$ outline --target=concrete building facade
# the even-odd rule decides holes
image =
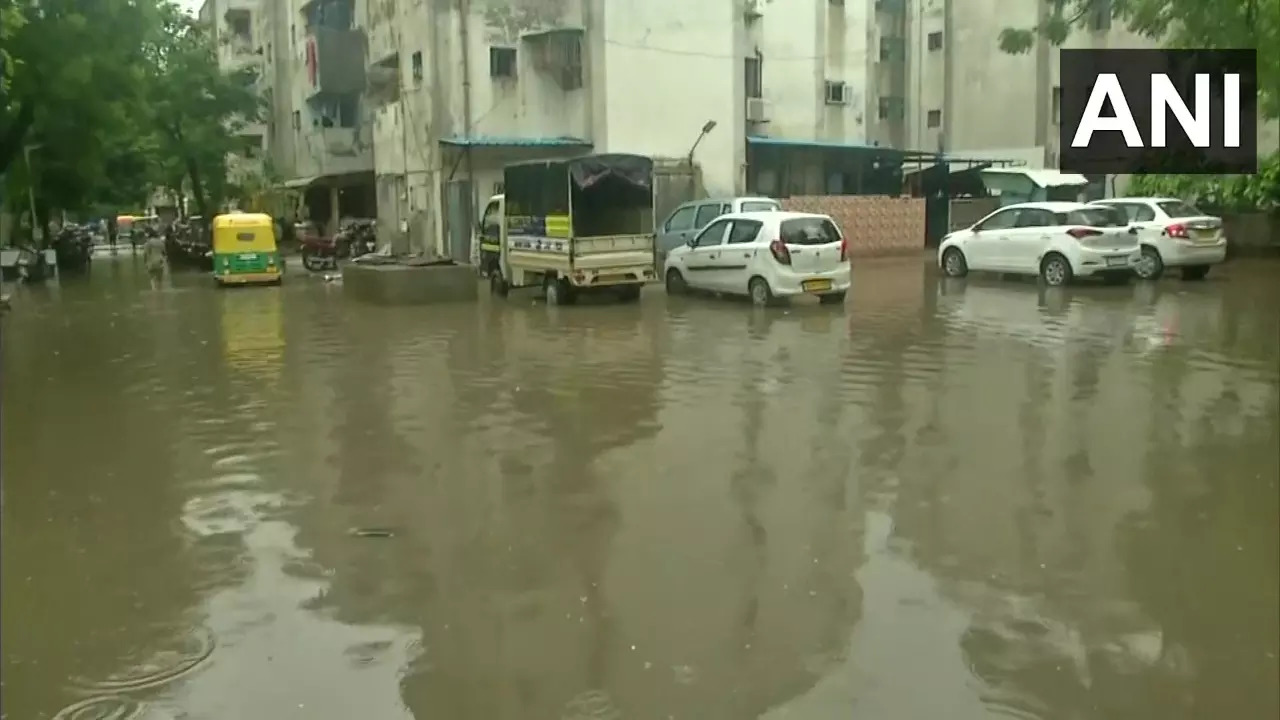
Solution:
[[[1058,48],[1041,38],[1027,54],[1011,55],[999,50],[999,33],[1006,27],[1030,28],[1044,21],[1051,4],[1032,0],[910,0],[906,25],[907,88],[905,145],[914,149],[944,149],[955,155],[1024,161],[1031,168],[1057,168],[1059,153],[1061,71]],[[1160,43],[1130,31],[1123,23],[1112,20],[1109,2],[1101,2],[1092,16],[1066,40],[1065,49],[1157,49]],[[1259,125],[1259,147],[1264,154],[1277,146],[1277,130],[1275,122]]]
[[[220,68],[229,71],[253,70],[255,89],[261,92],[262,77],[265,69],[265,55],[262,44],[262,14],[263,3],[258,0],[206,0],[198,14],[199,18],[210,30]],[[259,120],[245,123],[237,129],[241,146],[228,157],[229,177],[234,183],[252,175],[263,175],[269,140],[266,123]]]

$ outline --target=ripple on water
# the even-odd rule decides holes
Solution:
[[[216,494],[193,497],[185,503],[181,517],[182,524],[189,533],[202,538],[231,534],[243,534],[259,524],[263,518],[265,509],[275,509],[283,504],[282,498],[273,494],[249,492],[241,490],[229,490]]]
[[[622,717],[622,713],[615,705],[611,697],[605,690],[590,690],[579,694],[568,701],[561,716],[562,720],[617,720]]]
[[[115,694],[157,687],[172,682],[193,672],[205,664],[215,649],[214,635],[207,627],[199,626],[180,638],[173,647],[156,653],[146,662],[102,680],[74,679],[72,685],[87,693],[96,695],[107,693]],[[100,719],[133,718],[139,709],[132,715],[66,715],[65,718]],[[104,701],[110,698],[98,698]]]
[[[134,720],[141,717],[143,706],[139,701],[127,697],[112,695],[105,695],[88,698],[66,707],[53,716],[53,720]]]

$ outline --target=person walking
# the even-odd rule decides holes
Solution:
[[[156,232],[150,230],[144,248],[144,262],[153,290],[159,289],[166,267],[166,260],[167,254],[165,240]]]

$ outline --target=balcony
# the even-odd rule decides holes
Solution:
[[[365,36],[361,30],[343,30],[324,27],[312,27],[306,39],[305,59],[311,96],[322,94],[340,95],[364,92],[366,85],[365,60]]]
[[[359,127],[324,127],[314,128],[304,135],[304,151],[314,162],[318,171],[316,175],[335,175],[364,172],[371,172],[374,167],[371,131],[367,123]]]

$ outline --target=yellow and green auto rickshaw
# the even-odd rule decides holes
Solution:
[[[284,263],[277,246],[273,221],[269,215],[253,213],[233,213],[215,216],[212,226],[213,273],[218,285],[247,284],[279,284],[283,279]]]

